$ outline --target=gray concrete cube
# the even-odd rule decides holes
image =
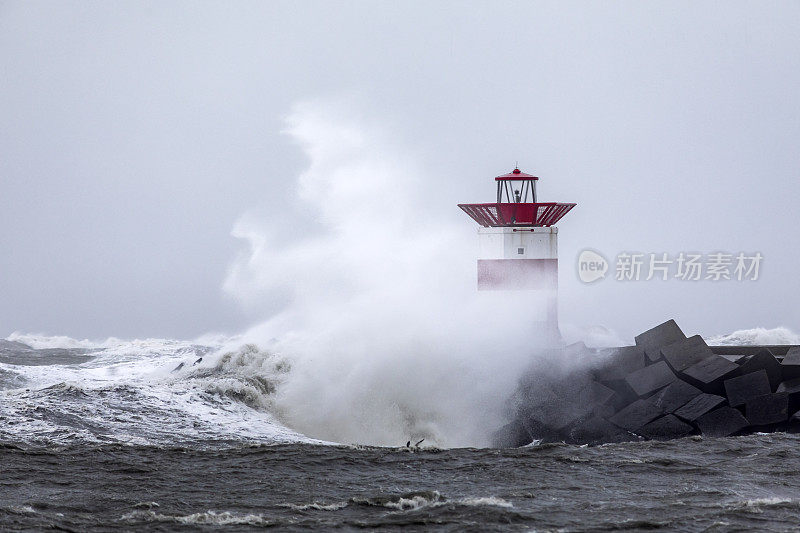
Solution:
[[[656,361],[661,358],[660,348],[676,342],[687,339],[675,321],[671,319],[635,337],[636,345],[642,347],[647,357],[652,361]]]
[[[782,380],[782,369],[781,364],[773,354],[768,349],[761,349],[755,354],[746,358],[745,360],[740,362],[740,372],[742,375],[756,371],[761,369],[765,370],[769,379],[771,389],[774,393]]]
[[[762,369],[757,371],[728,379],[724,381],[724,386],[729,405],[735,407],[743,405],[748,399],[769,394],[772,392],[768,376],[766,370]]]
[[[721,396],[703,393],[697,396],[675,411],[674,414],[679,417],[690,422],[694,422],[699,418],[707,413],[724,404],[726,400]]]
[[[787,351],[781,363],[782,373],[783,379],[786,380],[800,378],[800,347],[793,347]]]
[[[638,434],[649,439],[656,440],[666,440],[684,437],[691,434],[694,430],[692,426],[682,421],[672,414],[668,414],[645,425],[637,431]]]
[[[663,360],[629,374],[625,379],[628,384],[638,396],[644,396],[666,386],[675,381],[677,377]]]
[[[646,424],[659,417],[663,414],[660,408],[654,405],[653,400],[649,398],[647,399],[640,399],[624,408],[608,420],[617,426],[627,430],[635,432]]]
[[[689,367],[682,372],[683,379],[707,393],[715,394],[723,391],[722,382],[726,379],[733,376],[739,370],[739,366],[716,354]]]
[[[787,421],[789,416],[788,407],[788,395],[783,392],[779,393],[773,393],[753,398],[748,399],[745,405],[745,414],[749,423],[754,426],[761,426],[781,423]]]
[[[663,357],[674,371],[680,372],[714,355],[700,335],[695,335],[684,340],[678,341],[661,348],[661,353]]]
[[[737,410],[728,406],[723,406],[700,417],[696,422],[698,427],[703,435],[714,437],[724,437],[732,435],[741,431],[749,426],[747,419]]]
[[[684,405],[691,400],[703,393],[697,388],[681,380],[677,380],[655,394],[654,404],[659,407],[666,413],[672,413]]]

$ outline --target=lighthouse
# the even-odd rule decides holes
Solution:
[[[478,233],[477,288],[482,291],[535,291],[542,298],[531,298],[544,305],[544,321],[549,329],[557,331],[558,251],[557,244],[558,228],[554,225],[574,207],[576,203],[540,202],[537,191],[538,177],[523,172],[516,167],[512,172],[496,177],[496,202],[457,205],[479,224]]]

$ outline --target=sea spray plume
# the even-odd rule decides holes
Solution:
[[[297,197],[314,222],[288,242],[275,232],[288,213],[263,218],[251,213],[239,218],[232,233],[250,244],[232,265],[224,288],[247,305],[260,299],[285,301],[282,309],[245,334],[244,339],[291,361],[292,369],[276,392],[276,400],[289,426],[310,436],[336,441],[391,445],[403,444],[410,438],[447,446],[487,444],[521,368],[528,365],[537,345],[529,310],[534,293],[478,293],[475,288],[475,245],[472,227],[452,223],[444,214],[455,208],[455,198],[443,197],[433,209],[426,209],[423,172],[374,125],[355,123],[339,106],[317,103],[296,106],[286,122],[288,135],[302,147],[310,164],[297,178]]]

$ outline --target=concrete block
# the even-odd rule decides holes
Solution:
[[[614,442],[623,442],[635,440],[639,440],[639,437],[617,426],[598,416],[593,416],[581,422],[571,429],[565,441],[572,444],[588,444],[593,445]]]
[[[580,373],[573,373],[564,377],[553,377],[549,380],[543,378],[537,385],[531,385],[526,388],[525,392],[518,400],[518,411],[525,421],[533,421],[537,430],[546,430],[552,432],[563,432],[567,427],[588,416],[596,405],[610,401],[613,396],[614,392],[601,384],[592,381],[588,374]]]
[[[776,392],[784,392],[790,395],[800,393],[800,378],[782,382],[778,387]]]
[[[703,393],[697,396],[675,411],[675,415],[689,422],[693,422],[702,416],[725,403],[725,398],[721,396]]]
[[[773,354],[768,349],[761,349],[755,354],[747,358],[739,363],[740,367],[740,373],[743,375],[762,369],[766,371],[769,380],[771,391],[775,391],[782,380],[782,371],[781,364]]]
[[[612,401],[616,392],[608,387],[596,381],[591,380],[587,388],[588,392],[588,396],[587,400],[591,406],[604,405]]]
[[[611,418],[618,410],[614,404],[610,403],[609,404],[597,405],[593,407],[592,414],[595,416],[607,419]]]
[[[501,448],[510,448],[523,446],[533,441],[529,436],[527,431],[519,420],[515,420],[500,428],[493,434],[492,441],[494,447]]]
[[[745,414],[749,423],[754,426],[761,426],[781,423],[787,421],[789,416],[788,409],[788,395],[783,392],[779,393],[771,393],[766,395],[748,399],[745,404]]]
[[[530,374],[522,377],[518,386],[511,399],[512,404],[520,408],[530,408],[545,405],[558,405],[560,398],[558,393],[554,388],[555,380],[553,377],[541,374],[537,375]]]
[[[608,420],[618,427],[635,432],[646,424],[659,417],[663,414],[660,408],[655,406],[652,398],[638,400],[624,408]]]
[[[723,388],[722,384],[724,380],[734,375],[739,370],[739,366],[718,355],[713,355],[689,367],[682,372],[682,376],[684,380],[699,388],[704,392],[714,394],[723,392]]]
[[[800,408],[800,378],[782,382],[777,388],[776,392],[781,393],[786,393],[788,397],[789,413],[796,413]]]
[[[749,424],[746,418],[737,410],[728,406],[723,406],[698,418],[696,422],[702,434],[711,437],[724,437],[732,435],[748,427]]]
[[[787,432],[795,434],[800,432],[800,412],[797,412],[790,416],[787,425]]]
[[[600,366],[594,370],[594,378],[602,382],[623,379],[630,373],[645,367],[646,358],[641,347],[635,346],[627,346],[615,349],[609,353],[607,352],[600,354],[604,359]]]
[[[608,382],[604,382],[603,384],[614,391],[614,396],[610,399],[609,404],[613,406],[616,412],[622,409],[631,403],[637,400],[638,396],[626,381],[624,380],[616,380]]]
[[[717,354],[732,362],[738,364],[740,364],[746,360],[749,356],[746,354]]]
[[[661,357],[660,348],[676,342],[685,340],[685,336],[675,321],[671,319],[635,337],[636,345],[642,347],[646,355],[650,361],[658,361]]]
[[[724,386],[729,405],[735,407],[742,405],[749,399],[769,394],[772,392],[768,376],[766,370],[762,369],[757,371],[728,379],[724,381]]]
[[[663,357],[672,369],[676,372],[680,372],[705,359],[714,355],[700,335],[696,335],[686,339],[675,342],[661,348],[661,353]]]
[[[684,437],[691,434],[694,430],[692,426],[682,421],[672,414],[668,414],[645,425],[637,431],[638,434],[649,439],[656,440],[666,440]]]
[[[633,372],[628,375],[625,380],[638,396],[644,396],[670,384],[678,378],[664,361],[660,361],[644,368]]]
[[[525,410],[525,415],[523,419],[527,424],[531,424],[543,434],[557,433],[568,426],[575,422],[590,411],[591,406],[580,406],[576,403],[568,402],[564,400],[559,400],[552,403],[548,403],[530,407]],[[544,438],[540,436],[533,438]]]
[[[793,347],[787,351],[781,363],[782,373],[783,379],[786,380],[800,378],[800,347]]]
[[[541,440],[545,442],[559,442],[562,438],[563,432],[549,425],[542,422],[538,419],[526,414],[522,414],[517,418],[527,434],[528,442],[535,440]],[[565,426],[572,422],[570,420]]]
[[[794,365],[800,365],[800,346],[794,346],[789,349],[785,353],[782,361],[787,364]]]
[[[665,413],[672,413],[694,398],[702,394],[701,390],[681,380],[677,380],[655,394],[654,404],[658,407]]]
[[[550,400],[542,404],[531,406],[526,410],[529,417],[537,421],[540,425],[549,427],[558,432],[563,432],[569,426],[581,423],[582,419],[589,417],[596,408],[607,404],[614,398],[615,392],[609,388],[590,379],[587,375],[580,374],[570,376],[553,384],[554,391]],[[617,410],[612,407],[604,413],[612,414]]]

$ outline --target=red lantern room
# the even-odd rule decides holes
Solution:
[[[470,204],[459,204],[460,208],[483,227],[516,226],[547,227],[554,225],[576,205],[575,203],[537,202],[537,186],[538,177],[525,173],[516,168],[512,172],[496,177],[497,193],[495,203]]]

